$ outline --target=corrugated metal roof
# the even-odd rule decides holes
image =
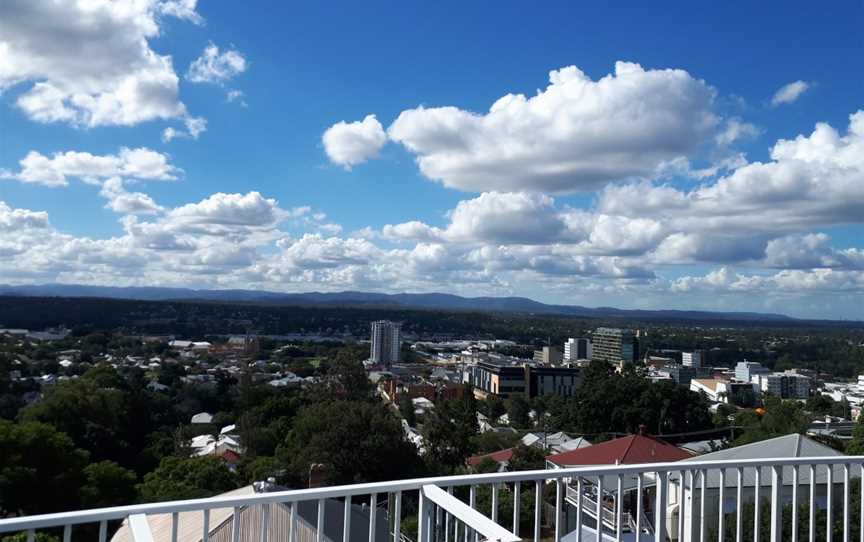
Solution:
[[[839,451],[799,434],[791,434],[686,459],[681,462],[683,466],[692,461],[731,461],[749,459],[843,456]],[[745,487],[755,487],[756,468],[747,468],[743,470],[742,483]],[[760,487],[772,485],[772,468],[762,466]],[[707,477],[708,487],[720,487],[720,470],[710,470]],[[827,473],[828,467],[823,465],[816,468],[815,480],[817,484],[827,483]],[[737,469],[727,469],[725,487],[737,487]],[[810,468],[802,465],[799,469],[799,483],[810,484]],[[793,467],[783,467],[783,484],[792,485]],[[835,482],[843,480],[843,466],[837,464],[833,469],[833,477]],[[851,477],[860,477],[860,469],[851,469]],[[669,476],[674,479],[678,477],[677,473]],[[698,480],[695,487],[700,487]]]
[[[202,539],[203,527],[203,515],[201,511],[179,512],[179,520],[177,542],[197,542]],[[146,516],[155,542],[171,541],[172,514],[153,514]],[[210,529],[213,530],[233,516],[233,508],[222,508],[210,510]],[[128,526],[128,521],[124,520],[121,526],[111,538],[111,542],[135,542]],[[233,496],[238,497],[254,494],[254,488],[250,485],[219,495],[228,497]]]

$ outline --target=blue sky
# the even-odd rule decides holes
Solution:
[[[12,0],[0,6],[0,45],[9,60],[0,75],[0,284],[53,282],[308,290],[446,291],[466,295],[524,295],[545,301],[590,305],[779,311],[800,316],[864,319],[858,298],[864,293],[864,115],[859,132],[850,117],[864,107],[864,10],[860,3],[750,2],[597,5],[547,2],[542,9],[522,3],[234,3],[185,0],[153,0],[105,5]],[[491,105],[507,94],[524,94],[501,111],[490,114]]]

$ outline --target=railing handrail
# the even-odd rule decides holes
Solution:
[[[481,540],[493,542],[520,542],[521,538],[487,517],[477,510],[472,508],[457,498],[435,485],[428,484],[420,488],[424,496],[463,523],[469,526],[481,536]]]
[[[217,497],[122,506],[0,519],[0,533],[104,521],[121,520],[132,514],[159,514],[250,506],[271,503],[287,503],[383,493],[419,490],[425,485],[432,484],[441,487],[452,487],[489,484],[554,480],[579,476],[587,477],[629,475],[650,472],[662,473],[708,469],[731,469],[753,467],[816,465],[864,465],[864,456],[829,456],[823,457],[748,459],[651,463],[626,465],[622,464],[511,472],[434,477],[263,493],[243,496]]]

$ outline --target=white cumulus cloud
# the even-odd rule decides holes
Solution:
[[[98,183],[102,179],[118,176],[149,180],[169,181],[178,179],[184,172],[170,163],[169,156],[144,147],[133,149],[122,147],[117,154],[105,155],[94,155],[90,153],[76,151],[58,152],[49,157],[32,150],[19,162],[21,169],[17,172],[0,170],[0,178],[17,180],[22,182],[47,186],[67,186],[69,177],[79,178],[90,183]]]
[[[388,136],[416,155],[420,171],[428,178],[442,182],[446,186],[467,191],[535,191],[547,193],[562,193],[593,190],[612,180],[654,177],[667,162],[690,155],[711,137],[719,121],[712,111],[715,92],[710,86],[683,70],[669,69],[644,69],[637,63],[617,62],[614,73],[594,81],[574,65],[550,72],[549,85],[530,98],[522,94],[508,94],[497,100],[486,113],[480,114],[453,107],[419,108],[403,111],[388,129]]]
[[[59,2],[48,0],[8,0],[3,3],[0,29],[0,92],[17,85],[24,85],[24,91],[17,97],[16,104],[30,119],[43,123],[63,122],[78,126],[133,125],[150,120],[180,118],[187,114],[185,105],[179,100],[178,81],[170,56],[157,54],[150,46],[149,40],[160,35],[160,16],[172,16],[200,23],[194,2],[188,0],[165,2],[154,0],[72,0]]]
[[[387,141],[387,136],[381,124],[374,115],[368,115],[361,121],[349,122],[341,121],[328,128],[322,136],[322,142],[326,153],[332,163],[343,166],[347,170],[376,156]]]

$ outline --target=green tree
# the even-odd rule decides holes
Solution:
[[[444,401],[439,401],[431,414],[427,415],[423,425],[423,433],[428,459],[436,468],[455,469],[462,466],[472,450],[474,440],[478,432],[478,426],[476,414],[477,405],[471,387],[466,387],[461,398]]]
[[[84,468],[83,472],[85,480],[80,490],[81,505],[87,508],[93,508],[117,506],[133,504],[137,496],[136,488],[137,476],[133,471],[126,469],[111,461],[102,461],[97,463],[93,463]]]
[[[516,394],[510,398],[507,412],[510,425],[517,428],[528,428],[531,424],[529,413],[530,413],[530,404],[526,398],[521,394]]]
[[[380,481],[410,477],[417,474],[420,464],[415,446],[405,439],[401,423],[386,406],[378,402],[366,401],[334,401],[306,406],[299,412],[284,442],[277,450],[277,456],[300,483],[307,481],[310,465],[323,464],[326,470],[326,481],[330,484],[347,484]]]
[[[532,470],[537,470],[545,468],[545,455],[543,451],[538,448],[531,446],[526,446],[521,443],[514,448],[512,457],[509,463],[509,470],[513,471]]]
[[[37,514],[69,510],[78,507],[78,491],[84,479],[83,469],[87,463],[88,455],[85,451],[76,448],[69,437],[47,424],[32,422],[18,424],[5,420],[0,420],[0,504],[0,516],[24,514]]]
[[[137,486],[142,502],[152,502],[209,497],[237,488],[240,480],[221,459],[212,456],[191,458],[167,457],[162,460],[158,468],[144,477],[144,481]]]
[[[853,429],[852,438],[846,445],[846,455],[864,455],[864,415],[859,415],[858,419]]]

